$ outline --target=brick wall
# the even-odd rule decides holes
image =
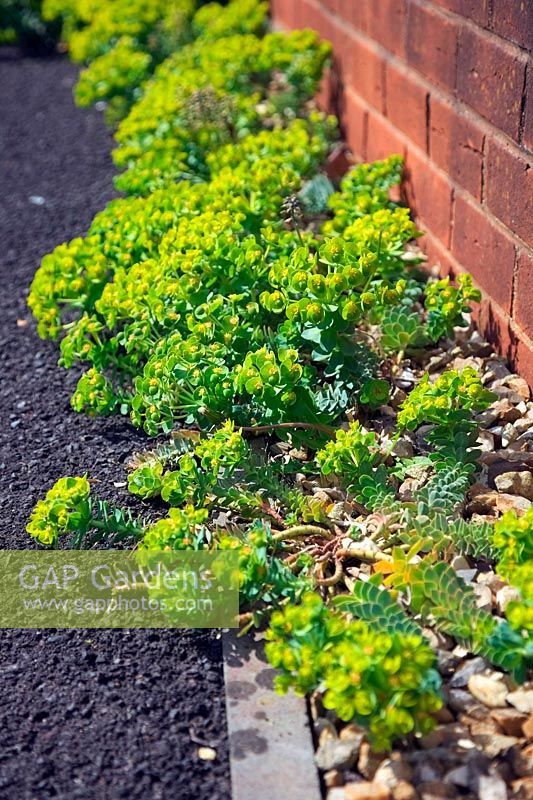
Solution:
[[[312,27],[334,45],[334,61],[319,98],[322,105],[340,116],[343,134],[356,160],[374,160],[399,152],[405,156],[404,194],[425,234],[421,241],[431,264],[439,264],[443,274],[470,271],[486,297],[477,316],[481,327],[533,386],[533,57],[533,0],[271,0],[274,23],[285,28]]]

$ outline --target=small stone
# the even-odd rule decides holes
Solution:
[[[490,730],[495,733],[499,733],[498,727],[494,721],[489,715],[487,707],[478,701],[469,693],[470,699],[469,703],[466,709],[466,713],[459,713],[459,721],[464,725],[470,729],[479,729],[479,724],[482,723],[486,731]]]
[[[363,776],[369,780],[372,780],[379,766],[382,762],[384,757],[384,753],[376,753],[371,749],[370,745],[367,741],[363,741],[360,748],[357,769]]]
[[[521,397],[526,403],[530,398],[530,390],[528,384],[526,380],[518,376],[511,376],[503,380],[505,384],[521,396]]]
[[[422,488],[426,482],[426,476],[417,478],[415,477],[407,477],[399,487],[398,492],[398,498],[404,502],[412,502],[416,495]]]
[[[390,405],[396,410],[405,400],[407,396],[405,392],[399,387],[395,387],[391,396],[390,401]]]
[[[533,800],[533,777],[526,777],[512,782],[513,797],[516,800]]]
[[[427,365],[427,371],[430,373],[437,371],[445,367],[450,361],[450,356],[448,352],[444,352],[432,356],[429,361]]]
[[[467,506],[467,510],[469,514],[480,513],[490,513],[495,510],[502,514],[511,510],[516,511],[519,516],[525,513],[531,506],[531,501],[523,497],[506,493],[501,493],[497,492],[488,492],[485,494],[477,494]]]
[[[498,734],[491,731],[489,732],[473,734],[473,738],[478,745],[482,747],[484,753],[491,759],[495,758],[501,753],[511,750],[518,743],[516,738]]]
[[[400,439],[396,444],[393,449],[393,454],[398,457],[403,458],[410,458],[414,455],[414,451],[412,443],[408,440],[404,439]]]
[[[327,794],[327,800],[345,800],[344,787],[336,787],[329,790]]]
[[[477,574],[477,569],[464,569],[462,570],[457,570],[456,572],[457,576],[463,580],[467,583],[473,583]]]
[[[315,722],[315,731],[319,733],[318,740],[319,746],[321,745],[330,739],[337,740],[337,734],[336,729],[332,721],[325,717],[319,717]]]
[[[450,368],[460,371],[467,367],[469,367],[475,370],[479,373],[482,363],[480,359],[471,357],[464,358],[460,357],[456,357],[452,363]]]
[[[497,410],[493,405],[484,411],[475,416],[478,423],[481,428],[488,428],[495,423],[499,419]]]
[[[328,737],[321,742],[318,749],[315,754],[315,761],[319,769],[326,771],[348,768],[354,766],[355,764],[360,745],[360,741],[349,739],[344,740]]]
[[[519,711],[526,714],[533,714],[533,689],[524,689],[522,688],[508,694],[507,701]]]
[[[329,494],[319,487],[315,487],[313,490],[314,499],[327,504],[330,504],[331,500]]]
[[[343,775],[341,771],[335,769],[326,772],[323,777],[325,786],[328,788],[338,787],[343,785]]]
[[[468,352],[485,358],[491,355],[493,351],[492,346],[481,337],[479,331],[474,330],[470,335],[464,345],[465,352]]]
[[[494,514],[482,514],[473,513],[470,518],[470,522],[474,525],[493,524],[499,519],[498,515]]]
[[[360,727],[353,723],[350,723],[342,728],[339,734],[339,739],[345,741],[356,741],[358,748],[363,740],[365,733]]]
[[[206,761],[214,761],[217,757],[217,753],[215,749],[207,746],[203,746],[198,748],[197,753],[199,758]]]
[[[491,716],[504,734],[520,738],[523,732],[522,727],[525,721],[528,719],[526,715],[513,708],[499,708],[491,711]]]
[[[529,471],[514,471],[503,473],[495,477],[495,484],[500,492],[521,496],[533,502],[533,472]]]
[[[496,596],[496,603],[499,613],[503,614],[509,603],[513,601],[520,600],[521,597],[519,589],[506,585],[497,591]]]
[[[430,761],[429,763],[421,763],[417,765],[415,772],[415,783],[417,786],[423,783],[438,781],[441,776],[441,769],[437,768],[436,764]]]
[[[470,739],[462,738],[457,740],[457,746],[462,749],[467,751],[470,750],[475,750],[476,746],[475,742]]]
[[[427,627],[422,628],[425,639],[426,637],[434,650],[443,650],[448,651],[453,649],[454,643],[453,639],[440,631]]]
[[[462,689],[451,689],[448,693],[448,704],[452,710],[459,714],[467,709],[472,702],[472,695],[468,692],[466,692]]]
[[[495,448],[495,438],[493,434],[487,430],[480,430],[478,437],[478,441],[480,448],[482,452],[492,452]]]
[[[357,783],[349,783],[344,786],[344,794],[345,800],[389,800],[390,796],[390,792],[388,788],[382,784],[376,782],[364,781]]]
[[[516,441],[518,437],[518,432],[512,423],[508,423],[503,427],[502,434],[502,447],[508,447],[512,443]]]
[[[530,715],[527,719],[522,726],[522,730],[524,735],[529,741],[533,741],[533,715]]]
[[[477,579],[478,584],[487,585],[491,590],[491,592],[495,593],[504,586],[506,585],[504,581],[497,575],[492,571],[488,571],[490,572],[480,573]]]
[[[396,380],[396,384],[399,388],[404,389],[410,389],[414,385],[416,381],[416,377],[413,371],[409,368],[405,368],[398,376]]]
[[[507,800],[507,788],[505,782],[496,774],[491,774],[489,775],[483,775],[479,776],[478,791],[479,800]]]
[[[467,788],[469,784],[469,771],[467,765],[460,765],[446,773],[443,779],[445,783],[450,783],[457,786]]]
[[[422,800],[443,800],[443,798],[452,798],[456,797],[455,789],[451,785],[447,785],[438,781],[433,781],[429,782],[424,782],[417,787]]]
[[[352,506],[347,502],[335,502],[330,508],[328,512],[328,516],[333,520],[338,521],[346,518],[351,516]]]
[[[459,722],[469,731],[471,736],[481,738],[485,736],[495,735],[499,735],[498,729],[494,720],[488,715],[487,708],[482,705],[474,705],[467,709],[467,713],[459,715]]]
[[[470,677],[485,671],[488,667],[486,660],[479,656],[465,661],[458,669],[450,681],[450,687],[455,688],[461,688],[467,686]]]
[[[505,450],[497,450],[491,453],[482,453],[478,459],[481,464],[489,466],[503,461],[509,463],[509,469],[512,470],[511,464],[517,464],[524,465],[525,462],[529,467],[533,466],[533,457],[529,454],[517,451],[512,448]],[[483,493],[482,489],[476,493]],[[478,486],[480,484],[474,484]]]
[[[457,741],[457,737],[461,735],[461,726],[454,723],[455,724],[444,725],[440,725],[430,732],[419,739],[419,743],[422,748],[426,750],[431,750],[439,747],[443,745],[448,745],[452,742]]]
[[[466,648],[463,646],[459,644],[457,644],[453,649],[453,654],[457,656],[460,659],[466,659],[469,655],[470,651]]]
[[[492,407],[497,415],[497,419],[501,420],[504,422],[513,422],[521,417],[520,411],[511,403],[509,399],[505,398],[497,401]],[[517,399],[520,401],[521,397]]]
[[[531,445],[533,441],[533,429],[528,429],[517,438],[509,447],[510,451],[515,451],[519,453],[527,453],[531,452]]]
[[[514,771],[518,777],[530,777],[533,773],[533,743],[523,748],[519,746],[514,747],[512,751],[511,756]]]
[[[408,782],[412,781],[413,774],[412,769],[408,763],[398,758],[391,757],[383,761],[378,768],[374,777],[375,782],[383,784],[391,789],[395,787],[400,780]]]
[[[503,385],[497,383],[493,383],[490,387],[491,391],[495,392],[501,400],[508,400],[514,406],[518,406],[523,400],[521,396],[516,392],[512,389]]]
[[[437,668],[442,676],[446,677],[452,674],[460,660],[458,656],[448,651],[439,649],[437,652]]]
[[[490,381],[501,380],[511,376],[511,374],[505,363],[503,358],[497,356],[493,356],[484,363],[487,370],[485,377]]]
[[[527,418],[522,418],[515,421],[514,426],[518,433],[522,434],[530,430],[533,426],[533,419]]]
[[[456,571],[465,570],[470,569],[470,564],[464,555],[457,555],[452,558],[451,563],[452,568]]]
[[[443,706],[435,712],[434,711],[434,716],[438,723],[443,724],[448,724],[454,722],[454,716],[450,710],[445,706]]]
[[[492,607],[492,593],[489,587],[477,583],[472,586],[472,588],[476,596],[476,606],[481,609],[490,610]]]
[[[392,790],[392,794],[393,800],[415,800],[417,796],[416,790],[414,788],[411,784],[403,780],[401,780]]]
[[[486,706],[490,708],[498,708],[505,707],[508,691],[506,686],[502,681],[480,674],[473,674],[468,681],[468,688],[471,694],[478,700]]]

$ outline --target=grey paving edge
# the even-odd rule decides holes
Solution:
[[[322,800],[317,770],[314,761],[314,751],[305,699],[290,694],[282,698],[273,691],[273,679],[276,673],[267,663],[263,650],[263,643],[249,635],[238,639],[236,630],[223,634],[224,669],[232,790],[232,800]]]

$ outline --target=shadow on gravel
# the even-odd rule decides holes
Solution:
[[[0,800],[75,800],[189,800],[224,800],[230,796],[220,641],[211,632],[59,630],[27,631],[0,631]],[[93,216],[113,197],[111,139],[98,112],[75,109],[71,95],[77,70],[63,57],[31,57],[0,48],[0,455],[1,505],[0,548],[31,548],[24,526],[33,505],[60,475],[89,473],[96,481],[99,495],[132,504],[125,488],[113,487],[124,480],[123,462],[145,439],[123,419],[91,420],[70,411],[69,400],[78,376],[57,368],[57,346],[38,340],[26,304],[27,288],[42,256],[62,241],[85,232]],[[217,748],[218,759],[204,763],[196,756],[199,743]]]

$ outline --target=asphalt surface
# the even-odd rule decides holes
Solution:
[[[0,800],[108,800],[226,800],[230,795],[221,647],[216,631],[2,630],[0,634]],[[58,346],[38,339],[26,302],[29,284],[42,256],[63,241],[85,232],[92,218],[114,195],[110,137],[100,113],[76,108],[71,97],[77,71],[64,57],[30,57],[10,49],[0,49],[0,500],[1,506],[0,549],[24,549],[34,546],[23,529],[34,504],[61,475],[87,473],[97,481],[98,493],[123,505],[132,502],[125,488],[113,486],[124,482],[124,460],[147,440],[124,419],[89,419],[70,410],[69,399],[79,376],[56,367]],[[201,761],[197,750],[203,744],[216,748],[216,761]]]

